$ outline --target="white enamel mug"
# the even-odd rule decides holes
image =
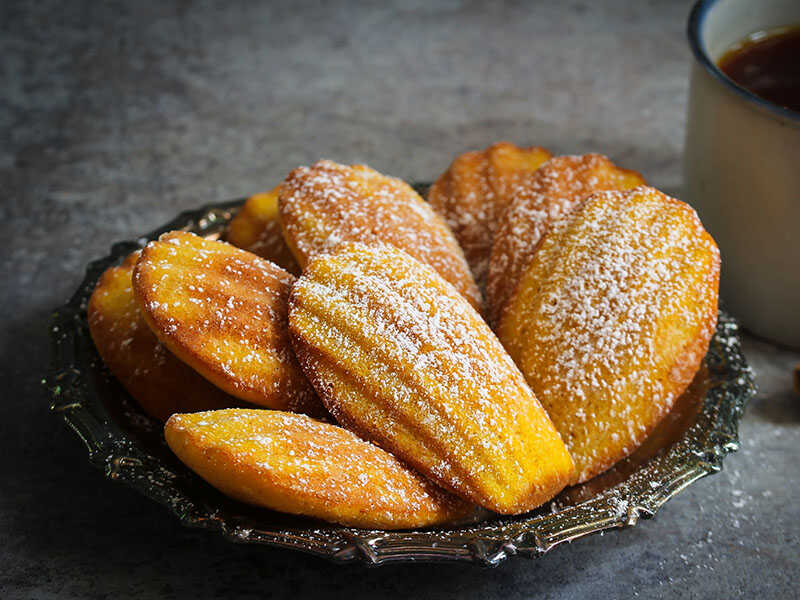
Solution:
[[[695,207],[705,225],[720,247],[722,260],[721,297],[726,307],[752,332],[788,346],[800,347],[800,114],[765,101],[727,78],[715,64],[732,45],[754,32],[800,23],[800,0],[702,0],[693,7],[688,24],[688,37],[694,56],[691,74],[684,164],[686,200]]]

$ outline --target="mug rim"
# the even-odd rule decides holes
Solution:
[[[696,59],[705,69],[709,73],[726,87],[751,103],[762,109],[765,109],[779,117],[800,123],[800,113],[776,104],[757,95],[735,82],[723,73],[709,56],[706,50],[705,45],[701,39],[700,31],[709,12],[720,0],[698,0],[694,5],[690,13],[687,28],[687,35],[690,47]]]

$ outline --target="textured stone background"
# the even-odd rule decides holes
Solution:
[[[600,151],[645,174],[654,184],[678,194],[689,60],[683,28],[690,5],[684,2],[595,2],[535,3],[405,2],[392,9],[349,3],[310,3],[44,2],[0,2],[0,183],[1,273],[3,407],[0,435],[0,598],[354,597],[574,598],[583,597],[793,597],[792,577],[800,573],[799,504],[800,399],[790,393],[790,368],[800,356],[748,338],[745,349],[759,376],[760,391],[741,426],[742,451],[727,460],[725,472],[697,483],[640,526],[563,546],[537,562],[514,560],[491,572],[467,566],[340,567],[295,553],[232,545],[211,534],[183,529],[161,507],[107,480],[88,465],[81,444],[48,409],[39,381],[48,359],[46,331],[50,310],[69,297],[89,260],[105,254],[111,242],[150,230],[182,210],[210,200],[241,196],[273,186],[292,167],[324,156],[344,162],[362,160],[385,172],[411,179],[434,179],[456,153],[501,139],[544,145],[556,152]]]

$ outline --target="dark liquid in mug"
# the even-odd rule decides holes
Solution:
[[[735,45],[724,54],[718,62],[719,68],[736,83],[764,99],[783,107],[800,113],[800,25],[768,31],[754,33]]]

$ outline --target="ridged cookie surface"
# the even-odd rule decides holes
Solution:
[[[520,193],[519,189],[527,187],[529,177],[552,155],[546,150],[539,147],[521,148],[508,142],[499,142],[481,151],[467,152],[457,157],[450,166],[434,183],[428,193],[428,200],[433,208],[444,217],[464,251],[467,260],[480,287],[485,285],[488,269],[489,258],[495,233],[500,224],[502,215],[513,198]]]
[[[140,255],[138,251],[128,256],[120,266],[108,268],[101,276],[88,303],[87,311],[90,334],[104,363],[148,415],[163,421],[175,412],[190,412],[235,406],[242,403],[220,390],[170,353],[150,330],[134,297],[131,282],[134,267]]]
[[[392,453],[444,487],[481,506],[502,513],[520,513],[537,506],[560,491],[572,475],[572,462],[554,427],[507,353],[474,308],[433,270],[395,248],[349,243],[311,261],[293,288],[290,303],[290,329],[298,358],[330,411],[340,423]]]
[[[549,160],[529,178],[526,186],[518,186],[517,191],[499,223],[490,254],[486,292],[487,298],[487,312],[491,324],[495,324],[533,256],[543,235],[553,221],[566,215],[590,194],[600,191],[630,189],[645,183],[644,179],[636,172],[618,167],[607,158],[597,153],[578,156],[560,156]]]
[[[254,195],[249,198],[229,223],[225,233],[225,239],[233,245],[253,253],[274,263],[293,274],[299,275],[300,268],[283,238],[278,209],[278,196],[279,186],[269,192]]]
[[[342,241],[389,244],[403,250],[418,260],[431,266],[477,308],[481,308],[481,297],[460,247],[446,224],[410,186],[401,180],[383,175],[363,165],[345,166],[323,159],[312,166],[296,168],[282,184],[279,196],[279,206],[285,238],[300,265],[304,267],[315,254],[329,250]]]
[[[626,192],[610,191],[594,194],[569,217],[555,222],[542,241],[499,323],[498,335],[543,404],[570,451],[577,467],[576,481],[585,481],[632,452],[658,423],[692,379],[705,354],[716,323],[719,264],[719,251],[690,206],[645,186]]]
[[[392,529],[425,527],[464,518],[475,508],[449,494],[406,467],[390,454],[338,426],[318,421],[302,415],[279,411],[234,409],[191,414],[176,414],[166,423],[165,434],[168,445],[187,466],[224,494],[247,503],[283,512],[314,517],[354,527]]]
[[[300,369],[292,350],[287,328],[288,296],[294,277],[274,264],[224,242],[210,241],[187,232],[173,231],[144,247],[133,276],[134,293],[150,328],[175,355],[213,383],[234,396],[261,406],[324,415],[324,409]]]

